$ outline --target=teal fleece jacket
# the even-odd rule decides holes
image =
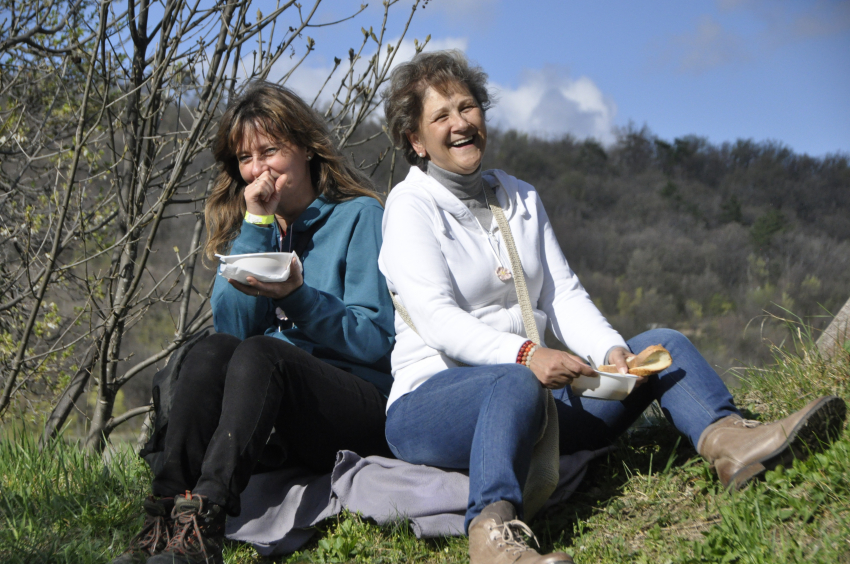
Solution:
[[[293,224],[282,241],[277,225],[263,227],[243,222],[240,233],[231,246],[230,254],[288,251],[309,228],[319,224],[302,255],[304,285],[281,300],[249,296],[235,289],[221,276],[216,277],[211,301],[215,330],[243,339],[263,334],[284,340],[331,364],[373,383],[386,396],[393,382],[390,374],[390,354],[394,341],[394,311],[384,278],[378,268],[377,260],[382,241],[381,228],[383,209],[374,198],[362,197],[334,204],[319,196]],[[279,319],[279,309],[287,319]]]

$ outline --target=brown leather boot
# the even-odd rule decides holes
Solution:
[[[171,539],[163,551],[147,560],[147,564],[223,564],[222,545],[224,540],[226,513],[222,507],[209,501],[207,497],[187,491],[184,495],[175,496],[172,518],[174,522]]]
[[[161,553],[170,541],[173,524],[171,514],[174,504],[174,498],[156,498],[152,496],[148,496],[143,503],[145,514],[145,520],[141,531],[132,539],[128,548],[111,563],[114,564],[143,564],[152,556]]]
[[[559,563],[570,564],[574,562],[570,555],[561,552],[542,555],[528,546],[523,537],[535,538],[531,530],[523,522],[516,519],[516,510],[510,502],[502,501],[488,505],[469,525],[469,548],[470,564],[555,564]]]
[[[729,489],[738,489],[751,480],[780,465],[788,466],[795,458],[804,459],[812,452],[817,452],[840,436],[846,414],[846,403],[836,396],[826,396],[813,401],[799,411],[781,420],[766,424],[743,419],[736,415],[728,416],[713,423],[702,432],[696,450],[711,463],[723,485]]]

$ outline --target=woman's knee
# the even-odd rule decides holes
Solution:
[[[690,340],[683,334],[677,330],[666,328],[659,328],[647,331],[629,339],[628,343],[633,352],[637,353],[649,346],[660,344],[672,353],[679,350],[692,350],[694,347]]]
[[[243,363],[261,357],[265,356],[269,353],[270,348],[274,346],[276,339],[264,335],[250,337],[241,342],[234,352],[233,359]]]
[[[238,338],[228,334],[217,333],[205,337],[194,345],[187,355],[185,362],[195,364],[215,364],[226,365],[229,361],[234,352],[241,342]]]
[[[507,408],[525,412],[542,410],[546,400],[545,390],[529,368],[521,365],[505,365],[499,367],[499,373],[493,382],[494,393],[498,394],[503,400],[509,402]]]
[[[264,379],[276,374],[281,378],[286,379],[289,372],[286,368],[287,363],[300,355],[308,354],[300,349],[277,338],[262,335],[251,337],[241,342],[233,353],[227,375],[229,381],[238,381],[248,383],[260,378]]]
[[[640,335],[633,340],[629,340],[629,344],[636,353],[648,346],[660,344],[670,352],[672,359],[672,366],[658,375],[659,384],[664,391],[681,382],[686,378],[692,382],[700,381],[710,382],[713,387],[717,382],[722,386],[722,382],[716,372],[687,337],[680,332],[670,329],[655,329]]]
[[[190,390],[193,395],[201,393],[208,387],[219,388],[223,386],[227,367],[236,349],[240,343],[239,339],[231,335],[223,334],[214,334],[206,337],[194,345],[181,363],[178,381],[181,388]]]
[[[213,333],[198,342],[197,346],[235,349],[242,341],[241,339],[232,335],[225,333]]]

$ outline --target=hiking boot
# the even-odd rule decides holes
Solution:
[[[129,547],[123,553],[113,560],[111,564],[142,564],[150,557],[163,551],[169,542],[171,535],[171,512],[174,505],[174,498],[156,498],[149,495],[142,504],[146,515],[142,530],[131,539]]]
[[[221,506],[212,503],[204,496],[187,491],[185,495],[176,495],[172,515],[174,522],[171,539],[163,552],[147,560],[148,564],[223,564],[222,545],[224,538],[226,514]]]
[[[766,472],[780,465],[787,466],[796,458],[805,459],[809,454],[823,449],[840,435],[846,414],[846,403],[836,396],[826,396],[813,401],[799,411],[781,420],[766,424],[744,419],[736,415],[727,416],[708,426],[701,435],[697,445],[697,451],[710,462],[715,469],[722,484],[729,489],[739,489],[750,480],[763,476]]]
[[[543,555],[530,548],[523,537],[533,538],[537,544],[536,538],[528,526],[516,518],[516,510],[510,502],[500,501],[485,507],[481,513],[471,521],[469,528],[469,548],[470,564],[539,564],[574,563],[573,559],[568,554],[560,552]]]

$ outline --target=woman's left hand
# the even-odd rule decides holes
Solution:
[[[258,297],[264,297],[274,299],[281,299],[289,295],[303,285],[303,274],[301,264],[297,257],[293,255],[290,267],[290,276],[286,281],[280,282],[262,282],[250,276],[247,277],[248,284],[244,284],[232,279],[228,280],[233,287],[249,296]]]
[[[626,359],[635,355],[628,349],[624,347],[616,347],[609,352],[607,360],[607,364],[610,364],[616,366],[619,373],[626,374],[630,371]],[[636,388],[647,381],[647,376],[637,377]]]

